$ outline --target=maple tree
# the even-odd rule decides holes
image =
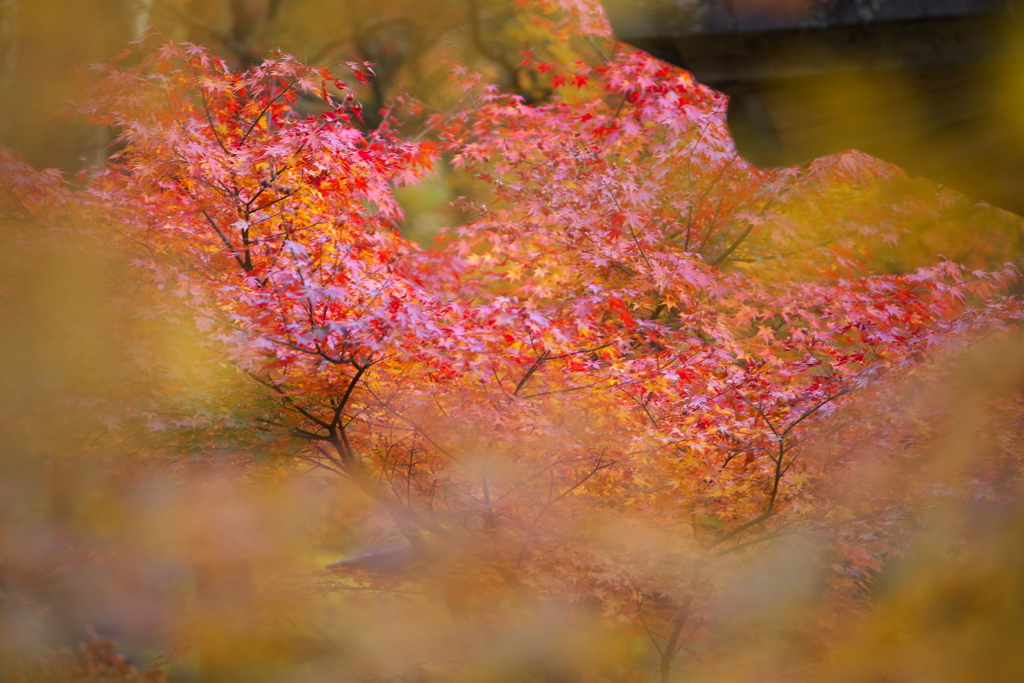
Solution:
[[[108,166],[76,191],[7,159],[5,214],[26,221],[39,208],[92,212],[130,255],[139,278],[172,297],[164,312],[198,328],[218,355],[254,384],[259,397],[241,418],[187,397],[158,410],[136,400],[111,428],[195,437],[187,444],[201,458],[242,420],[249,433],[266,435],[272,456],[334,474],[389,514],[387,525],[359,511],[344,522],[391,546],[404,570],[359,562],[337,583],[396,592],[419,588],[449,609],[467,641],[492,661],[511,631],[520,635],[519,663],[476,664],[505,680],[542,673],[552,680],[672,680],[676,667],[692,666],[714,652],[728,626],[721,613],[744,584],[734,578],[771,548],[829,555],[825,592],[835,601],[858,593],[913,536],[908,517],[935,487],[907,450],[928,449],[927,427],[942,416],[896,415],[885,406],[906,383],[941,381],[936,362],[1016,324],[1023,312],[1005,293],[1018,277],[1013,265],[989,273],[947,261],[903,274],[876,274],[860,263],[865,238],[898,239],[901,215],[923,209],[863,202],[866,191],[897,171],[853,152],[792,169],[756,170],[737,156],[724,125],[722,97],[647,55],[622,49],[598,65],[528,63],[551,78],[557,97],[533,107],[459,68],[453,78],[466,98],[463,108],[430,118],[430,136],[403,138],[391,112],[369,133],[357,125],[361,110],[348,82],[282,55],[237,72],[199,46],[170,44],[126,68],[103,67],[103,83],[78,108],[94,121],[121,131]],[[418,181],[444,162],[475,181],[472,195],[459,201],[469,219],[424,249],[402,236],[394,186]],[[472,676],[472,666],[449,652],[431,664],[437,676]],[[957,496],[993,495],[997,487],[988,475],[958,484]],[[521,635],[552,622],[572,625],[538,643]],[[294,106],[301,96],[322,99],[325,113],[303,117]],[[867,464],[896,473],[884,484],[863,484]],[[564,634],[587,634],[610,647],[601,654]],[[372,64],[351,63],[354,81],[372,79]],[[1017,467],[1004,453],[987,472]]]

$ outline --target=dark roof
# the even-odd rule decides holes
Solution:
[[[617,33],[623,39],[661,36],[667,31],[676,34],[721,34],[778,30],[813,29],[971,16],[1004,12],[1012,3],[1004,0],[664,0],[607,0],[606,4]]]
[[[901,165],[911,174],[925,176],[1017,213],[1024,213],[1024,107],[1024,24],[1016,19],[1016,0],[633,0],[606,0],[616,37],[691,71],[698,80],[731,96],[728,119],[740,153],[760,166],[786,166],[845,149],[859,149]]]

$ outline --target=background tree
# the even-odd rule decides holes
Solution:
[[[0,142],[18,150],[39,167],[55,166],[75,171],[102,158],[108,139],[90,127],[55,125],[71,99],[89,80],[84,66],[98,59],[108,59],[123,51],[128,41],[154,35],[153,46],[169,39],[203,43],[237,69],[255,66],[277,49],[315,66],[332,66],[352,59],[374,63],[374,76],[354,92],[364,104],[366,125],[375,126],[390,97],[408,90],[442,110],[452,103],[452,94],[444,86],[447,60],[455,59],[483,70],[495,82],[530,99],[543,98],[548,91],[539,74],[522,66],[519,53],[527,48],[568,59],[574,47],[556,41],[546,30],[533,24],[529,10],[496,0],[465,0],[457,3],[392,0],[370,6],[354,2],[323,2],[319,0],[95,0],[70,6],[60,0],[19,1],[6,0],[0,8],[0,33],[3,37],[0,88],[6,102],[16,103],[0,112]]]

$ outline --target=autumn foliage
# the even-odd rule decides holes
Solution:
[[[130,67],[103,67],[102,83],[78,109],[118,133],[108,165],[73,189],[4,157],[2,214],[21,231],[73,214],[123,253],[141,296],[173,324],[198,330],[210,369],[203,391],[191,391],[148,359],[126,361],[137,373],[158,373],[160,390],[138,389],[111,414],[110,403],[92,404],[112,441],[171,444],[176,463],[242,462],[250,477],[287,478],[307,469],[329,474],[308,514],[324,516],[309,537],[349,559],[323,574],[312,564],[292,574],[331,593],[401,604],[424,632],[384,662],[349,651],[346,680],[521,680],[689,680],[684,672],[725,670],[730,642],[762,639],[783,650],[826,647],[879,573],[911,544],[934,500],[1012,499],[1005,473],[1020,471],[1016,449],[990,451],[970,476],[934,471],[931,451],[950,414],[925,403],[930,388],[948,384],[951,358],[989,338],[1007,337],[1022,316],[1015,267],[976,272],[948,260],[898,275],[872,272],[866,240],[898,240],[905,216],[940,210],[939,205],[872,201],[873,191],[899,172],[853,151],[793,169],[756,170],[736,155],[724,124],[724,100],[681,71],[625,47],[596,64],[532,64],[556,92],[547,103],[528,105],[457,67],[452,82],[465,96],[461,109],[431,116],[418,136],[404,134],[400,117],[421,115],[415,102],[401,102],[368,132],[349,83],[372,78],[372,64],[350,64],[343,78],[279,55],[241,73],[194,45],[165,45]],[[457,206],[467,218],[425,249],[403,236],[395,189],[444,168],[466,180]],[[994,432],[1014,434],[1016,402],[1001,398]],[[776,608],[764,595],[790,590],[799,596]],[[202,624],[186,646],[204,647]],[[263,556],[239,551],[246,564]]]

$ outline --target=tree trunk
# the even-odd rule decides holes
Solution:
[[[18,0],[0,0],[0,102],[11,103],[14,99],[14,87],[18,53],[18,15],[19,5]],[[6,139],[10,132],[10,106],[5,106],[0,112],[0,140]]]

